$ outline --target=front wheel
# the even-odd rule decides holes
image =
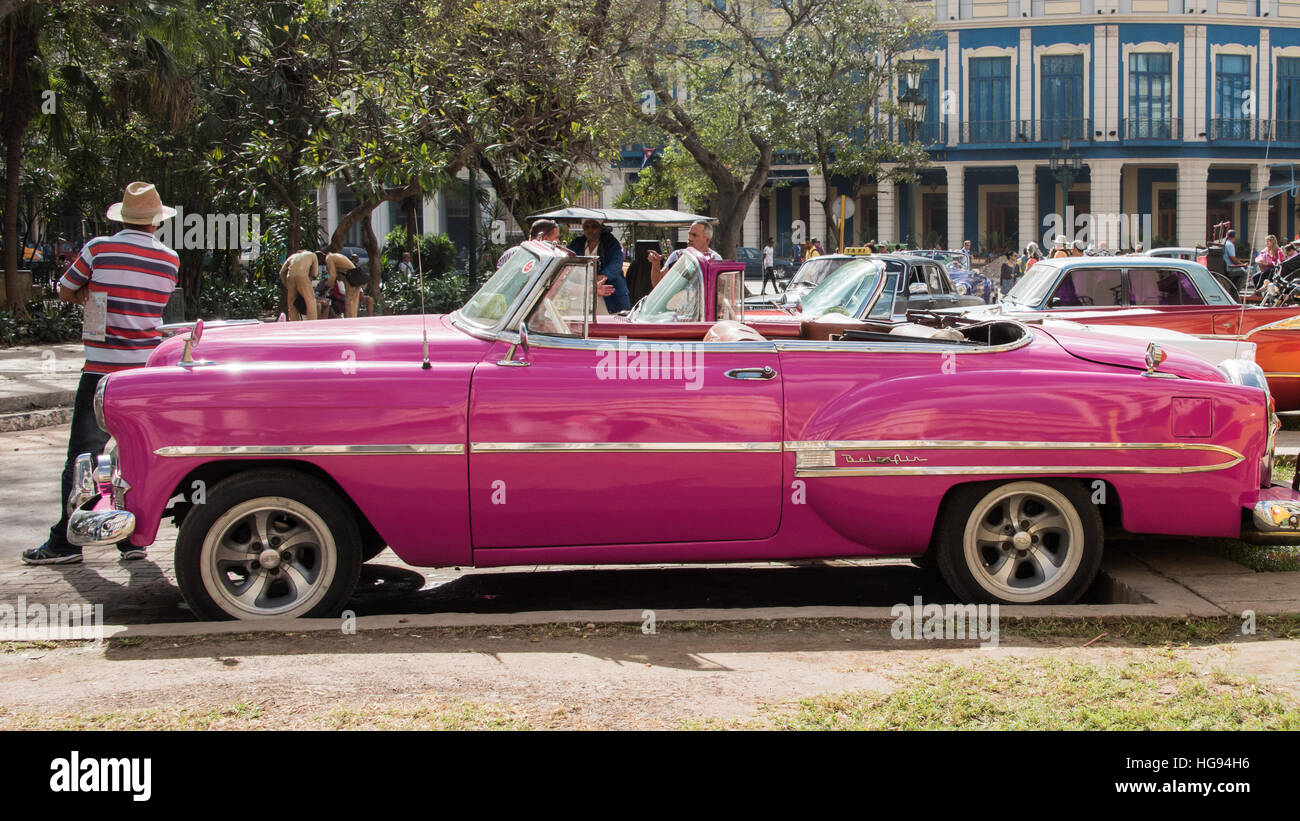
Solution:
[[[1098,571],[1103,551],[1103,530],[1100,514],[1080,485],[1070,481],[1050,482],[1019,481],[996,485],[982,484],[958,489],[944,508],[933,548],[936,564],[952,591],[967,601],[1013,604],[1060,604],[1074,602],[1086,591]]]
[[[283,617],[323,617],[335,615],[349,599],[358,577],[362,554],[360,530],[347,505],[334,489],[312,476],[287,471],[271,470],[241,473],[224,480],[209,492],[205,504],[194,507],[180,527],[176,548],[176,573],[181,592],[197,618],[214,620]]]

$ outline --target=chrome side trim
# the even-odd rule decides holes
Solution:
[[[473,442],[470,446],[470,453],[534,452],[603,452],[607,453],[732,452],[776,453],[782,452],[782,442],[693,442],[689,443],[671,442],[575,442],[571,443],[555,442],[522,442],[518,443],[500,442]]]
[[[933,440],[899,440],[895,441],[793,441],[784,443],[786,449],[796,452],[796,478],[823,477],[953,475],[1020,475],[1091,474],[1181,474],[1217,471],[1232,468],[1246,458],[1236,451],[1221,445],[1178,443],[1051,442],[938,441]],[[876,464],[889,465],[877,467],[841,467],[834,464],[840,450],[899,450],[1076,450],[1193,451],[1215,453],[1228,457],[1228,461],[1207,465],[1161,466],[1111,465],[1006,465],[998,466],[976,465],[950,465],[926,467],[900,467],[897,459]]]
[[[384,444],[380,445],[294,445],[278,446],[167,446],[156,449],[153,454],[164,457],[256,455],[312,455],[396,455],[419,454],[441,454],[464,455],[465,447],[461,444]]]
[[[892,343],[842,341],[831,343],[816,341],[785,339],[778,339],[773,342],[778,352],[841,352],[864,353],[921,353],[938,354],[953,353],[965,355],[1000,353],[1015,350],[1033,342],[1033,333],[1026,328],[1025,336],[1013,342],[995,346],[975,347],[958,344],[953,345]]]
[[[866,468],[796,468],[795,478],[888,476],[992,475],[1129,474],[1183,474],[1218,471],[1231,468],[1243,461],[1241,457],[1225,463],[1201,466],[1177,466],[1161,467],[1074,465],[1048,466],[961,466],[922,468],[901,468],[889,467],[876,469]]]
[[[1194,450],[1211,451],[1241,457],[1239,453],[1224,446],[1198,443],[1149,443],[1008,441],[978,440],[830,440],[786,441],[783,446],[787,450],[801,451],[816,450],[856,450],[902,448],[927,449],[994,449],[1072,450],[1095,449],[1124,450],[1128,449],[1147,450]]]

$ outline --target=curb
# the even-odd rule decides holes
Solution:
[[[58,407],[40,408],[10,413],[0,413],[0,432],[16,432],[70,423],[73,413],[73,408],[68,405]]]
[[[55,408],[66,406],[70,407],[75,404],[76,390],[47,390],[31,393],[7,396],[0,396],[0,414],[5,414]]]

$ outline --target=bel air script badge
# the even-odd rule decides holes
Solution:
[[[895,465],[906,463],[924,462],[929,461],[920,457],[906,456],[895,453],[895,454],[887,456],[869,456],[862,458],[856,458],[850,455],[845,456],[846,463],[855,464],[861,463],[874,464],[891,464]]]

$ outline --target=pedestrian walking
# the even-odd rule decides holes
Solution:
[[[61,480],[60,515],[45,544],[22,553],[23,563],[31,565],[76,563],[82,560],[82,550],[67,539],[68,514],[65,503],[71,492],[76,458],[83,453],[100,453],[111,437],[97,425],[92,404],[99,383],[107,374],[144,365],[161,338],[162,312],[178,280],[179,259],[177,254],[153,236],[159,223],[175,216],[177,210],[163,205],[154,184],[134,181],[127,186],[122,201],[107,208],[107,218],[124,226],[115,234],[89,240],[58,282],[59,299],[84,306],[82,335],[86,360],[75,398],[68,447]],[[122,560],[145,559],[146,550],[124,543],[118,546]]]
[[[770,236],[762,250],[762,268],[763,278],[762,289],[759,295],[765,294],[768,281],[771,280],[775,294],[780,292],[780,288],[775,276],[774,249],[774,240]]]

